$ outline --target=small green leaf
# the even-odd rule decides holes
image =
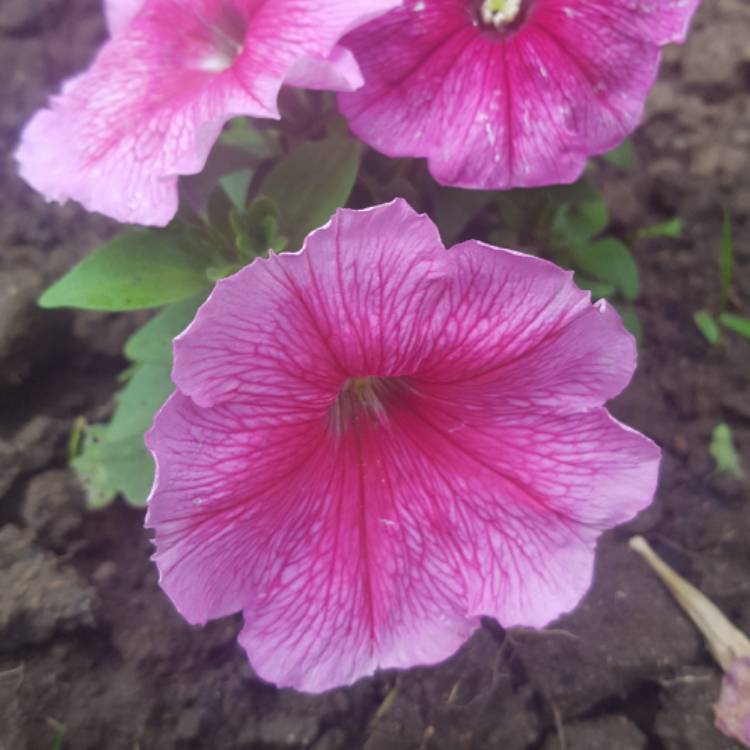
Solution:
[[[739,479],[744,478],[744,472],[741,465],[739,456],[734,445],[731,428],[726,423],[720,423],[713,429],[712,438],[709,450],[717,465],[717,471],[721,473],[727,473],[732,475]]]
[[[231,241],[233,235],[229,217],[230,213],[234,206],[228,194],[221,185],[216,185],[210,193],[208,197],[206,208],[206,214],[210,228],[216,231],[224,238]]]
[[[219,183],[226,193],[236,208],[243,210],[247,203],[248,190],[254,174],[250,169],[243,169],[231,173],[220,178]]]
[[[90,507],[100,507],[111,501],[119,491],[130,504],[142,505],[145,501],[154,478],[154,463],[144,444],[144,434],[150,426],[156,413],[174,388],[170,378],[170,361],[161,363],[138,365],[134,374],[117,397],[118,405],[110,424],[94,425],[85,429],[82,452],[70,462],[81,478],[87,490],[88,499]]]
[[[620,241],[612,237],[607,237],[594,242],[574,248],[573,256],[576,267],[597,279],[614,285],[622,294],[626,300],[634,300],[639,295],[639,278],[637,266],[628,248]]]
[[[137,363],[170,364],[172,360],[172,340],[187,327],[195,315],[196,311],[205,298],[206,294],[199,294],[188,299],[168,306],[158,313],[140,329],[128,339],[125,345],[124,352],[129,359]]]
[[[259,161],[277,157],[281,152],[279,141],[279,131],[275,128],[264,128],[256,127],[248,117],[239,117],[232,120],[225,129],[220,138],[222,144],[242,149]]]
[[[261,196],[252,201],[247,211],[246,218],[246,224],[248,228],[248,249],[252,256],[264,255],[270,250],[281,252],[287,245],[287,238],[279,233],[280,210],[275,201],[267,197]]]
[[[71,462],[86,488],[88,505],[93,508],[98,508],[110,503],[118,492],[123,494],[130,503],[136,505],[143,505],[147,498],[154,476],[154,466],[153,461],[143,442],[143,435],[135,435],[119,441],[108,440],[106,436],[107,425],[94,425],[86,428],[83,452]]]
[[[108,428],[107,441],[116,441],[135,435],[142,436],[150,427],[155,414],[175,388],[170,378],[171,362],[139,365],[125,387],[117,395],[117,407]]]
[[[723,220],[720,271],[720,308],[723,313],[725,311],[733,279],[733,247],[732,226],[731,217],[728,211],[725,211]]]
[[[596,300],[613,296],[616,291],[616,287],[612,284],[591,279],[576,273],[575,283],[582,289],[591,291],[592,299]]]
[[[577,245],[586,242],[603,231],[609,223],[609,212],[606,202],[602,193],[589,183],[584,181],[569,188],[570,195],[575,195],[575,200],[563,202],[556,211],[551,230],[568,245]]]
[[[289,247],[294,250],[299,249],[308,233],[328,221],[333,212],[347,202],[354,185],[359,167],[361,149],[358,142],[350,138],[341,136],[332,136],[320,141],[308,142],[297,148],[276,164],[264,181],[258,195],[269,197],[278,207],[280,232],[289,238]]]
[[[628,171],[633,167],[635,160],[635,153],[632,141],[628,139],[623,142],[620,146],[604,154],[602,158],[609,163],[618,168],[624,171]]]
[[[720,323],[725,327],[747,338],[750,338],[750,318],[729,313],[722,313],[719,317]]]
[[[211,259],[173,232],[136,231],[116,237],[99,248],[74,267],[62,278],[45,291],[38,302],[44,308],[73,307],[81,309],[104,311],[122,311],[155,307],[189,297],[209,285],[204,271]]]
[[[718,344],[721,338],[721,332],[715,319],[709,311],[702,309],[694,313],[693,318],[696,325],[709,343],[713,345]]]
[[[170,376],[172,360],[172,339],[187,326],[206,294],[200,294],[171,305],[158,313],[126,342],[125,353],[135,363],[127,371],[126,386],[116,395],[117,407],[109,424],[96,425],[83,429],[83,449],[80,451],[81,427],[77,427],[76,440],[71,442],[72,465],[80,475],[87,489],[90,507],[100,507],[111,501],[119,491],[131,504],[140,505],[144,503],[154,476],[153,462],[143,442],[145,432],[149,429],[155,414],[174,389]]]
[[[683,228],[682,220],[678,217],[674,217],[673,219],[640,229],[636,232],[635,236],[637,240],[660,237],[677,237],[681,236]]]

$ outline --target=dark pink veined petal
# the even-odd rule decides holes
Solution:
[[[659,451],[649,440],[617,424],[602,409],[563,417],[523,412],[499,421],[466,410],[467,404],[437,405],[418,391],[410,402],[394,409],[391,427],[372,426],[335,436],[313,420],[271,429],[250,420],[227,404],[203,410],[177,394],[160,414],[150,439],[160,467],[147,523],[157,529],[157,556],[162,585],[187,619],[196,623],[241,609],[247,620],[240,639],[259,675],[274,682],[316,692],[350,681],[377,669],[436,662],[450,655],[476,626],[479,614],[496,616],[503,625],[541,626],[574,606],[589,587],[595,540],[602,530],[631,517],[650,500],[655,485]]]
[[[568,9],[566,14],[570,20],[583,19],[599,28],[615,28],[620,34],[660,45],[684,42],[693,15],[702,0],[659,0],[659,2],[639,2],[635,3],[630,0],[588,0],[575,5],[558,2],[558,0],[536,0],[541,4],[551,9],[563,7]]]
[[[484,407],[544,407],[567,411],[599,406],[620,393],[630,381],[636,365],[636,340],[626,331],[618,314],[604,299],[592,305],[589,294],[575,286],[572,273],[539,258],[469,240],[450,249],[454,280],[440,315],[433,316],[435,339],[433,356],[423,362],[420,373],[429,379],[434,389],[444,388],[447,395],[454,386],[489,396]]]
[[[407,0],[406,5],[355,31],[344,41],[354,52],[367,83],[358,91],[339,95],[340,106],[354,131],[364,140],[387,155],[425,157],[435,178],[444,184],[482,188],[530,187],[575,180],[582,173],[587,157],[611,149],[632,132],[641,119],[646,97],[658,69],[661,44],[682,39],[699,0],[676,0],[643,4],[620,0],[595,0],[573,4],[562,0],[526,0],[518,28],[503,34],[480,26],[473,15],[471,0]]]
[[[50,200],[64,201],[72,197],[86,207],[125,222],[165,225],[177,211],[177,176],[199,172],[226,120],[239,115],[278,118],[277,95],[288,76],[311,87],[341,86],[348,91],[361,80],[356,63],[348,53],[335,48],[344,33],[398,4],[398,0],[370,0],[354,4],[344,0],[323,0],[313,3],[294,0],[145,0],[141,3],[111,2],[107,9],[114,36],[103,47],[89,70],[66,83],[61,94],[35,115],[24,130],[16,155],[23,178]]]
[[[174,377],[179,390],[158,414],[147,441],[158,465],[146,523],[156,531],[156,559],[163,587],[186,618],[195,624],[241,609],[246,619],[240,639],[258,673],[268,680],[306,690],[324,690],[380,669],[432,663],[451,655],[486,613],[506,625],[541,625],[574,606],[589,586],[595,542],[601,531],[630,518],[652,499],[660,453],[651,441],[614,421],[600,405],[627,383],[636,357],[631,339],[610,309],[592,305],[563,271],[539,259],[471,242],[446,252],[433,225],[400,201],[364,211],[339,211],[330,224],[309,236],[302,251],[257,262],[219,284],[190,327],[177,339]]]
[[[256,260],[251,267],[222,282],[185,332],[176,339],[173,379],[181,391],[203,406],[235,398],[293,398],[298,387],[307,395],[313,382],[332,399],[348,377],[376,374],[398,376],[424,372],[436,383],[474,382],[517,403],[533,403],[567,410],[600,405],[623,390],[632,376],[636,358],[634,341],[611,306],[590,304],[590,295],[574,286],[572,274],[544,260],[474,242],[463,243],[447,253],[432,222],[400,200],[361,212],[341,210],[328,226],[311,234],[302,253]],[[305,374],[296,381],[290,374]]]
[[[203,407],[235,398],[287,400],[299,391],[306,395],[315,387],[332,401],[348,377],[384,372],[394,375],[412,372],[430,352],[430,342],[424,339],[423,330],[434,310],[443,272],[440,263],[444,252],[437,230],[427,216],[419,216],[402,200],[364,211],[340,210],[327,226],[310,234],[302,252],[260,259],[233,276],[220,282],[191,325],[175,341],[174,380],[179,389]]]

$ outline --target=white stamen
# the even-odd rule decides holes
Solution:
[[[213,73],[220,73],[231,67],[235,58],[221,51],[215,51],[215,52],[201,59],[198,64],[198,68],[203,71]]]

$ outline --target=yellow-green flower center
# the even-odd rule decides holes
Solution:
[[[521,7],[521,0],[484,0],[481,7],[481,17],[484,24],[490,25],[498,29],[513,22],[519,14]]]

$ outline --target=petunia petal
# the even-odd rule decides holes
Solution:
[[[240,640],[261,677],[305,690],[322,690],[351,681],[376,669],[436,662],[450,655],[475,627],[481,614],[496,616],[503,625],[542,625],[574,606],[589,586],[596,538],[602,530],[631,517],[650,500],[655,485],[658,450],[646,439],[621,427],[600,410],[555,419],[543,414],[506,415],[504,423],[481,415],[473,425],[462,404],[453,405],[465,416],[461,433],[455,429],[454,416],[421,397],[393,415],[392,429],[368,428],[332,439],[315,421],[275,430],[241,417],[242,410],[223,405],[202,410],[182,396],[173,397],[157,419],[149,444],[156,448],[159,472],[147,523],[156,527],[161,584],[188,620],[198,623],[242,608],[247,619]]]
[[[408,0],[404,8],[398,9],[350,34],[345,41],[360,63],[366,84],[356,92],[339,95],[340,106],[355,133],[378,150],[392,157],[425,157],[436,180],[448,185],[482,188],[528,187],[576,180],[583,170],[588,156],[614,148],[638,125],[660,61],[660,44],[682,39],[699,0],[669,0],[663,3],[633,3],[628,0],[598,0],[576,5],[560,0],[538,0],[530,4],[518,28],[505,34],[476,27],[468,0]]]
[[[165,225],[177,210],[177,176],[199,172],[225,121],[237,115],[278,118],[277,95],[288,75],[314,87],[339,86],[349,90],[361,80],[356,64],[348,53],[334,50],[341,36],[352,28],[397,5],[399,0],[368,0],[360,4],[334,0],[315,3],[287,0],[145,0],[139,10],[136,3],[111,3],[108,8],[114,36],[106,43],[88,71],[66,83],[61,94],[51,100],[50,107],[37,113],[25,128],[16,154],[22,177],[51,200],[64,201],[72,197],[87,208],[126,222]]]
[[[312,381],[332,399],[348,376],[387,372],[397,374],[412,371],[429,352],[429,341],[420,340],[420,328],[432,311],[442,273],[439,262],[444,252],[437,230],[428,217],[418,215],[402,200],[360,212],[341,210],[327,226],[310,234],[302,252],[258,260],[229,279],[222,280],[186,331],[175,340],[174,380],[180,390],[203,407],[240,396],[258,398],[277,393],[280,399],[294,398],[298,388],[309,389]]]
[[[364,82],[358,65],[352,53],[347,49],[338,45],[327,59],[309,57],[299,59],[290,70],[285,79],[285,84],[302,88],[317,89],[325,89],[339,91],[353,91],[361,87]]]
[[[540,259],[471,242],[445,252],[431,222],[400,201],[364,211],[340,210],[330,224],[310,235],[301,252],[260,260],[220,284],[176,343],[174,378],[179,390],[158,414],[147,440],[158,465],[146,523],[154,529],[162,586],[188,620],[197,623],[241,609],[246,617],[240,640],[260,676],[305,690],[325,690],[376,670],[438,661],[450,655],[487,613],[506,625],[541,625],[574,606],[589,586],[596,538],[603,530],[630,518],[652,499],[660,453],[650,440],[614,421],[599,404],[623,387],[632,372],[634,349],[615,314],[575,288],[569,274]],[[364,396],[373,377],[380,384],[377,398]],[[346,391],[353,378],[364,391]]]
[[[422,365],[422,372],[428,374],[433,386],[449,390],[456,386],[490,394],[493,402],[528,407],[544,407],[567,411],[599,406],[620,393],[630,381],[636,365],[636,341],[625,329],[616,311],[603,300],[592,306],[589,293],[581,290],[573,283],[572,273],[541,259],[469,240],[449,250],[454,280],[442,311],[433,317],[436,334],[433,358]]]
[[[132,20],[147,0],[105,0],[104,7],[108,28],[112,37],[125,28]]]

